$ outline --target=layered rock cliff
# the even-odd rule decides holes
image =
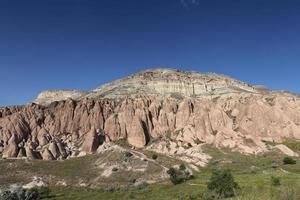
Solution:
[[[157,69],[153,70],[147,70],[100,87],[90,92],[79,92],[73,91],[66,94],[58,91],[50,95],[40,95],[36,101],[25,106],[0,108],[0,150],[3,158],[20,157],[49,160],[58,159],[64,159],[74,156],[83,155],[95,152],[104,143],[120,140],[126,140],[129,145],[136,148],[145,148],[173,156],[177,156],[189,162],[201,165],[209,159],[201,150],[201,144],[209,144],[219,147],[226,147],[250,154],[268,151],[271,148],[277,148],[282,151],[289,152],[284,146],[268,146],[268,142],[278,144],[289,138],[300,139],[300,98],[296,95],[284,92],[279,92],[256,88],[249,85],[222,75],[185,72],[169,69]]]

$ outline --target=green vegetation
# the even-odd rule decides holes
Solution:
[[[41,177],[45,175],[49,175],[71,181],[75,179],[80,178],[89,179],[94,177],[97,171],[94,164],[97,159],[97,157],[93,155],[88,156],[75,158],[61,162],[62,161],[48,161],[36,160],[32,161],[16,160],[0,160],[0,189],[3,183],[7,185],[17,183],[28,182],[32,181],[32,176],[37,176]]]
[[[129,180],[120,169],[113,173],[120,179],[127,179],[127,182],[123,181],[124,185],[119,184],[118,179],[113,179],[105,180],[111,182],[104,182],[100,180],[101,185],[92,189],[87,187],[79,187],[74,180],[74,186],[50,186],[50,192],[45,199],[54,200],[75,200],[88,199],[90,200],[113,199],[132,200],[130,199],[143,200],[149,199],[154,200],[189,200],[193,199],[202,200],[213,200],[219,196],[215,192],[209,190],[207,186],[212,180],[216,171],[226,169],[230,170],[232,177],[226,175],[227,179],[232,183],[232,181],[238,184],[239,188],[233,190],[235,196],[224,199],[227,200],[300,200],[300,158],[292,158],[297,162],[292,165],[286,165],[283,163],[284,155],[275,152],[271,152],[263,155],[246,155],[236,152],[232,152],[228,149],[217,149],[210,146],[206,145],[203,150],[212,156],[213,158],[206,167],[199,168],[199,171],[193,171],[193,178],[188,180],[178,181],[182,184],[173,184],[169,181],[152,184],[148,184],[139,176],[131,176]],[[73,159],[62,162],[56,162],[34,161],[26,162],[19,160],[0,160],[0,183],[27,182],[31,181],[31,177],[34,173],[39,176],[45,174],[50,174],[54,176],[68,181],[68,184],[75,177],[84,177],[93,178],[97,168],[93,168],[98,158],[94,156],[88,156],[86,157]],[[173,165],[178,165],[175,169],[176,179],[180,176],[181,172],[190,167],[186,164],[182,164],[174,159],[158,153],[158,158],[154,161],[171,169]],[[152,158],[154,152],[148,151],[142,151],[148,158]],[[152,174],[160,173],[159,168],[153,167],[149,173]],[[124,159],[133,155],[127,154],[121,154]],[[111,158],[121,159],[113,154]],[[26,174],[30,175],[30,178],[26,178]]]
[[[207,185],[207,187],[209,191],[214,193],[219,197],[221,197],[226,198],[235,196],[235,189],[236,191],[239,187],[238,185],[234,180],[234,178],[230,170],[226,169],[225,170],[221,170],[217,169],[219,170],[214,170],[210,179]]]
[[[280,186],[281,185],[280,180],[280,178],[279,177],[271,176],[271,184],[274,186]]]
[[[286,156],[285,158],[284,156],[283,163],[286,165],[290,165],[288,164],[292,165],[296,164],[296,160],[295,160],[292,158],[288,156]]]
[[[170,180],[174,185],[183,183],[184,182],[192,178],[192,176],[190,172],[186,169],[185,165],[181,164],[178,169],[172,167],[166,172],[169,174],[170,178]]]
[[[157,154],[153,154],[152,157],[153,160],[155,160],[159,157],[158,156]]]
[[[18,186],[14,186],[10,188],[3,191],[0,191],[0,200],[37,200],[50,198],[50,191],[48,187],[35,188],[31,189],[23,189],[22,187]]]

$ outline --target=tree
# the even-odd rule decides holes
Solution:
[[[191,179],[193,177],[189,170],[182,164],[179,168],[180,169],[176,169],[172,167],[166,172],[169,174],[171,182],[175,185],[178,184],[185,182],[187,180]]]
[[[236,196],[234,191],[239,188],[238,184],[234,181],[234,178],[230,170],[226,169],[224,170],[214,170],[210,179],[207,185],[208,190],[224,198]]]

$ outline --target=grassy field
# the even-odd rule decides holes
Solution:
[[[53,197],[48,199],[66,200],[87,199],[95,200],[104,199],[136,199],[141,200],[145,199],[172,200],[179,199],[177,200],[201,199],[205,199],[205,197],[201,198],[206,191],[206,184],[209,178],[209,174],[203,173],[199,173],[194,180],[191,180],[185,183],[173,186],[169,184],[155,184],[142,188],[131,188],[121,189],[117,191],[90,190],[86,189],[66,188],[51,188]],[[269,174],[239,174],[234,177],[241,187],[241,191],[238,191],[238,196],[230,199],[240,199],[266,200],[270,199],[287,200],[289,199],[283,198],[289,195],[293,195],[300,186],[299,175],[296,176],[293,174],[286,175],[280,174],[282,185],[277,187],[271,185],[270,176]],[[295,199],[299,199],[299,195],[298,198],[292,198]]]
[[[195,175],[194,179],[188,181],[182,184],[177,185],[173,185],[167,182],[163,183],[159,183],[137,187],[129,186],[131,187],[98,189],[66,188],[61,188],[55,187],[51,189],[53,197],[49,199],[65,200],[88,199],[93,200],[106,199],[136,199],[141,200],[146,199],[161,200],[173,200],[206,199],[207,187],[206,185],[214,168],[230,168],[241,189],[237,191],[237,196],[230,199],[243,200],[300,200],[300,160],[296,159],[298,164],[292,165],[284,165],[282,161],[283,155],[275,152],[263,155],[251,156],[246,156],[236,152],[231,152],[225,149],[220,150],[206,146],[205,151],[214,157],[207,167],[201,168]],[[280,177],[281,186],[273,186],[271,182],[271,176]]]
[[[57,200],[77,200],[87,199],[91,200],[128,199],[147,200],[145,199],[161,200],[178,200],[201,199],[209,200],[204,196],[207,192],[207,184],[214,168],[218,168],[223,169],[227,168],[231,170],[237,183],[238,183],[241,189],[236,191],[237,196],[230,199],[239,200],[300,200],[300,159],[296,158],[297,163],[294,165],[284,165],[282,160],[285,156],[277,152],[273,152],[262,155],[244,155],[237,152],[232,152],[226,149],[221,150],[207,146],[203,149],[212,156],[214,157],[207,166],[203,168],[199,168],[199,172],[195,172],[194,178],[179,185],[173,185],[168,181],[152,184],[142,184],[138,186],[128,185],[116,185],[92,189],[81,187],[58,187],[54,186],[50,187],[51,195],[48,199]],[[84,177],[91,178],[97,173],[95,168],[90,168],[98,157],[94,155],[88,157],[72,159],[64,162],[48,162],[38,161],[27,163],[20,170],[20,166],[16,163],[25,161],[10,161],[0,162],[0,181],[6,181],[13,182],[23,177],[22,172],[26,171],[32,173],[42,174],[46,172],[65,179],[74,179],[77,177]],[[170,166],[177,161],[158,155],[157,163],[163,163]],[[271,180],[272,176],[280,177],[281,186],[273,186]],[[289,142],[289,146],[298,152],[299,144]],[[17,176],[4,176],[8,173],[15,173]],[[152,152],[148,153],[150,158]],[[7,177],[8,181],[3,178]]]

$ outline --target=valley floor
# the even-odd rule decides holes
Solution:
[[[179,185],[173,185],[168,181],[159,181],[158,183],[150,184],[142,183],[138,185],[130,184],[119,185],[115,179],[111,180],[109,185],[103,182],[99,187],[90,188],[86,187],[70,186],[50,186],[50,200],[79,200],[86,199],[90,200],[111,199],[134,199],[141,200],[145,199],[162,200],[187,200],[191,199],[208,200],[205,196],[207,192],[207,185],[213,169],[218,168],[230,168],[236,181],[240,185],[240,190],[236,191],[237,196],[230,199],[241,200],[300,200],[300,159],[296,158],[297,163],[293,165],[284,165],[282,161],[284,155],[274,152],[256,156],[252,155],[246,156],[236,152],[231,152],[225,149],[220,150],[207,146],[204,151],[214,157],[207,166],[199,169],[199,172],[195,172],[194,178]],[[33,175],[52,174],[53,179],[60,177],[66,180],[76,177],[88,177],[90,180],[95,175],[95,171],[87,169],[94,163],[97,156],[93,155],[82,158],[73,159],[62,162],[43,162],[36,161],[24,164],[27,161],[13,160],[0,160],[0,183],[12,183],[20,181],[25,177],[24,172]],[[179,162],[172,159],[169,160],[162,155],[158,155],[157,162],[167,167]],[[272,185],[271,176],[280,178],[280,185],[276,186]],[[298,150],[298,144],[293,144],[294,150]],[[124,184],[127,177],[122,177]],[[150,172],[155,174],[155,171]],[[143,176],[143,173],[138,176]]]
[[[191,199],[207,200],[204,195],[206,190],[206,183],[209,178],[209,173],[198,173],[195,179],[179,185],[175,185],[155,184],[139,188],[132,188],[122,189],[118,191],[88,190],[72,188],[51,188],[53,197],[48,199],[67,200],[78,200],[87,199],[91,200],[110,199],[134,199],[141,200],[145,199],[162,200],[193,200]],[[238,182],[242,189],[238,192],[238,196],[227,199],[246,200],[298,200],[300,197],[300,178],[299,174],[285,174],[274,171],[272,173],[280,174],[282,185],[276,187],[271,185],[270,174],[234,174],[237,182]]]

